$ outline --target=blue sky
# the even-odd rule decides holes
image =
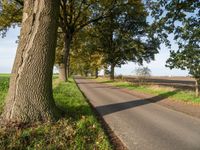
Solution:
[[[16,27],[15,29],[10,29],[7,33],[6,37],[4,38],[0,38],[0,73],[10,73],[11,71],[14,60],[17,47],[17,43],[16,42],[18,38],[19,32],[20,29]],[[168,57],[169,59],[169,49],[167,48],[163,45],[161,45],[160,53],[155,56],[155,61],[150,62],[149,64],[145,63],[144,62],[144,66],[146,66],[150,68],[151,70],[151,74],[155,76],[186,76],[188,75],[188,71],[184,71],[177,69],[170,70],[170,69],[165,67],[165,63],[167,59]],[[139,66],[134,63],[131,63],[131,62],[127,64],[122,66],[121,68],[116,68],[115,72],[119,75],[119,74],[126,75],[134,75],[134,70]],[[172,48],[176,50],[177,48],[176,44],[172,41]]]

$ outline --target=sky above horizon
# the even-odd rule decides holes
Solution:
[[[17,42],[18,38],[20,32],[20,28],[16,27],[16,28],[12,29],[14,28],[9,29],[7,33],[5,38],[1,38],[0,36],[0,73],[10,73],[11,71],[15,56],[18,43],[17,45],[16,40]],[[156,76],[186,76],[188,75],[188,71],[177,69],[170,70],[169,68],[165,67],[165,63],[168,58],[169,58],[170,54],[169,49],[163,44],[162,44],[158,54],[155,55],[155,60],[150,62],[151,63],[144,63],[144,66],[149,68],[151,71],[151,75]],[[119,68],[116,68],[115,71],[116,75],[134,75],[135,73],[135,69],[139,67],[137,64],[130,62],[127,64],[121,66],[123,67]],[[172,42],[172,48],[175,50],[177,50],[177,46],[173,40],[171,40]]]

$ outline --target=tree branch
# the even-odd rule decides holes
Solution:
[[[15,0],[15,2],[16,2],[22,6],[24,5],[24,2],[21,0]]]

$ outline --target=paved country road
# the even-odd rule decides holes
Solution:
[[[144,99],[138,98],[130,94],[126,93],[119,89],[115,87],[109,86],[105,84],[95,82],[91,80],[87,79],[76,78],[75,80],[82,91],[104,119],[110,127],[119,138],[125,145],[128,149],[133,150],[200,150],[200,119],[195,118],[180,112],[169,109],[157,104]]]

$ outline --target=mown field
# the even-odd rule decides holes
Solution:
[[[54,95],[56,103],[58,107],[65,111],[65,115],[56,122],[52,123],[43,123],[37,122],[33,125],[19,128],[0,128],[0,150],[13,149],[50,149],[72,149],[81,150],[85,149],[90,150],[97,149],[104,150],[113,149],[106,135],[97,120],[93,112],[83,96],[72,79],[67,83],[62,83],[54,76]],[[9,76],[7,75],[0,75],[0,112],[1,114],[5,97],[7,93]]]

